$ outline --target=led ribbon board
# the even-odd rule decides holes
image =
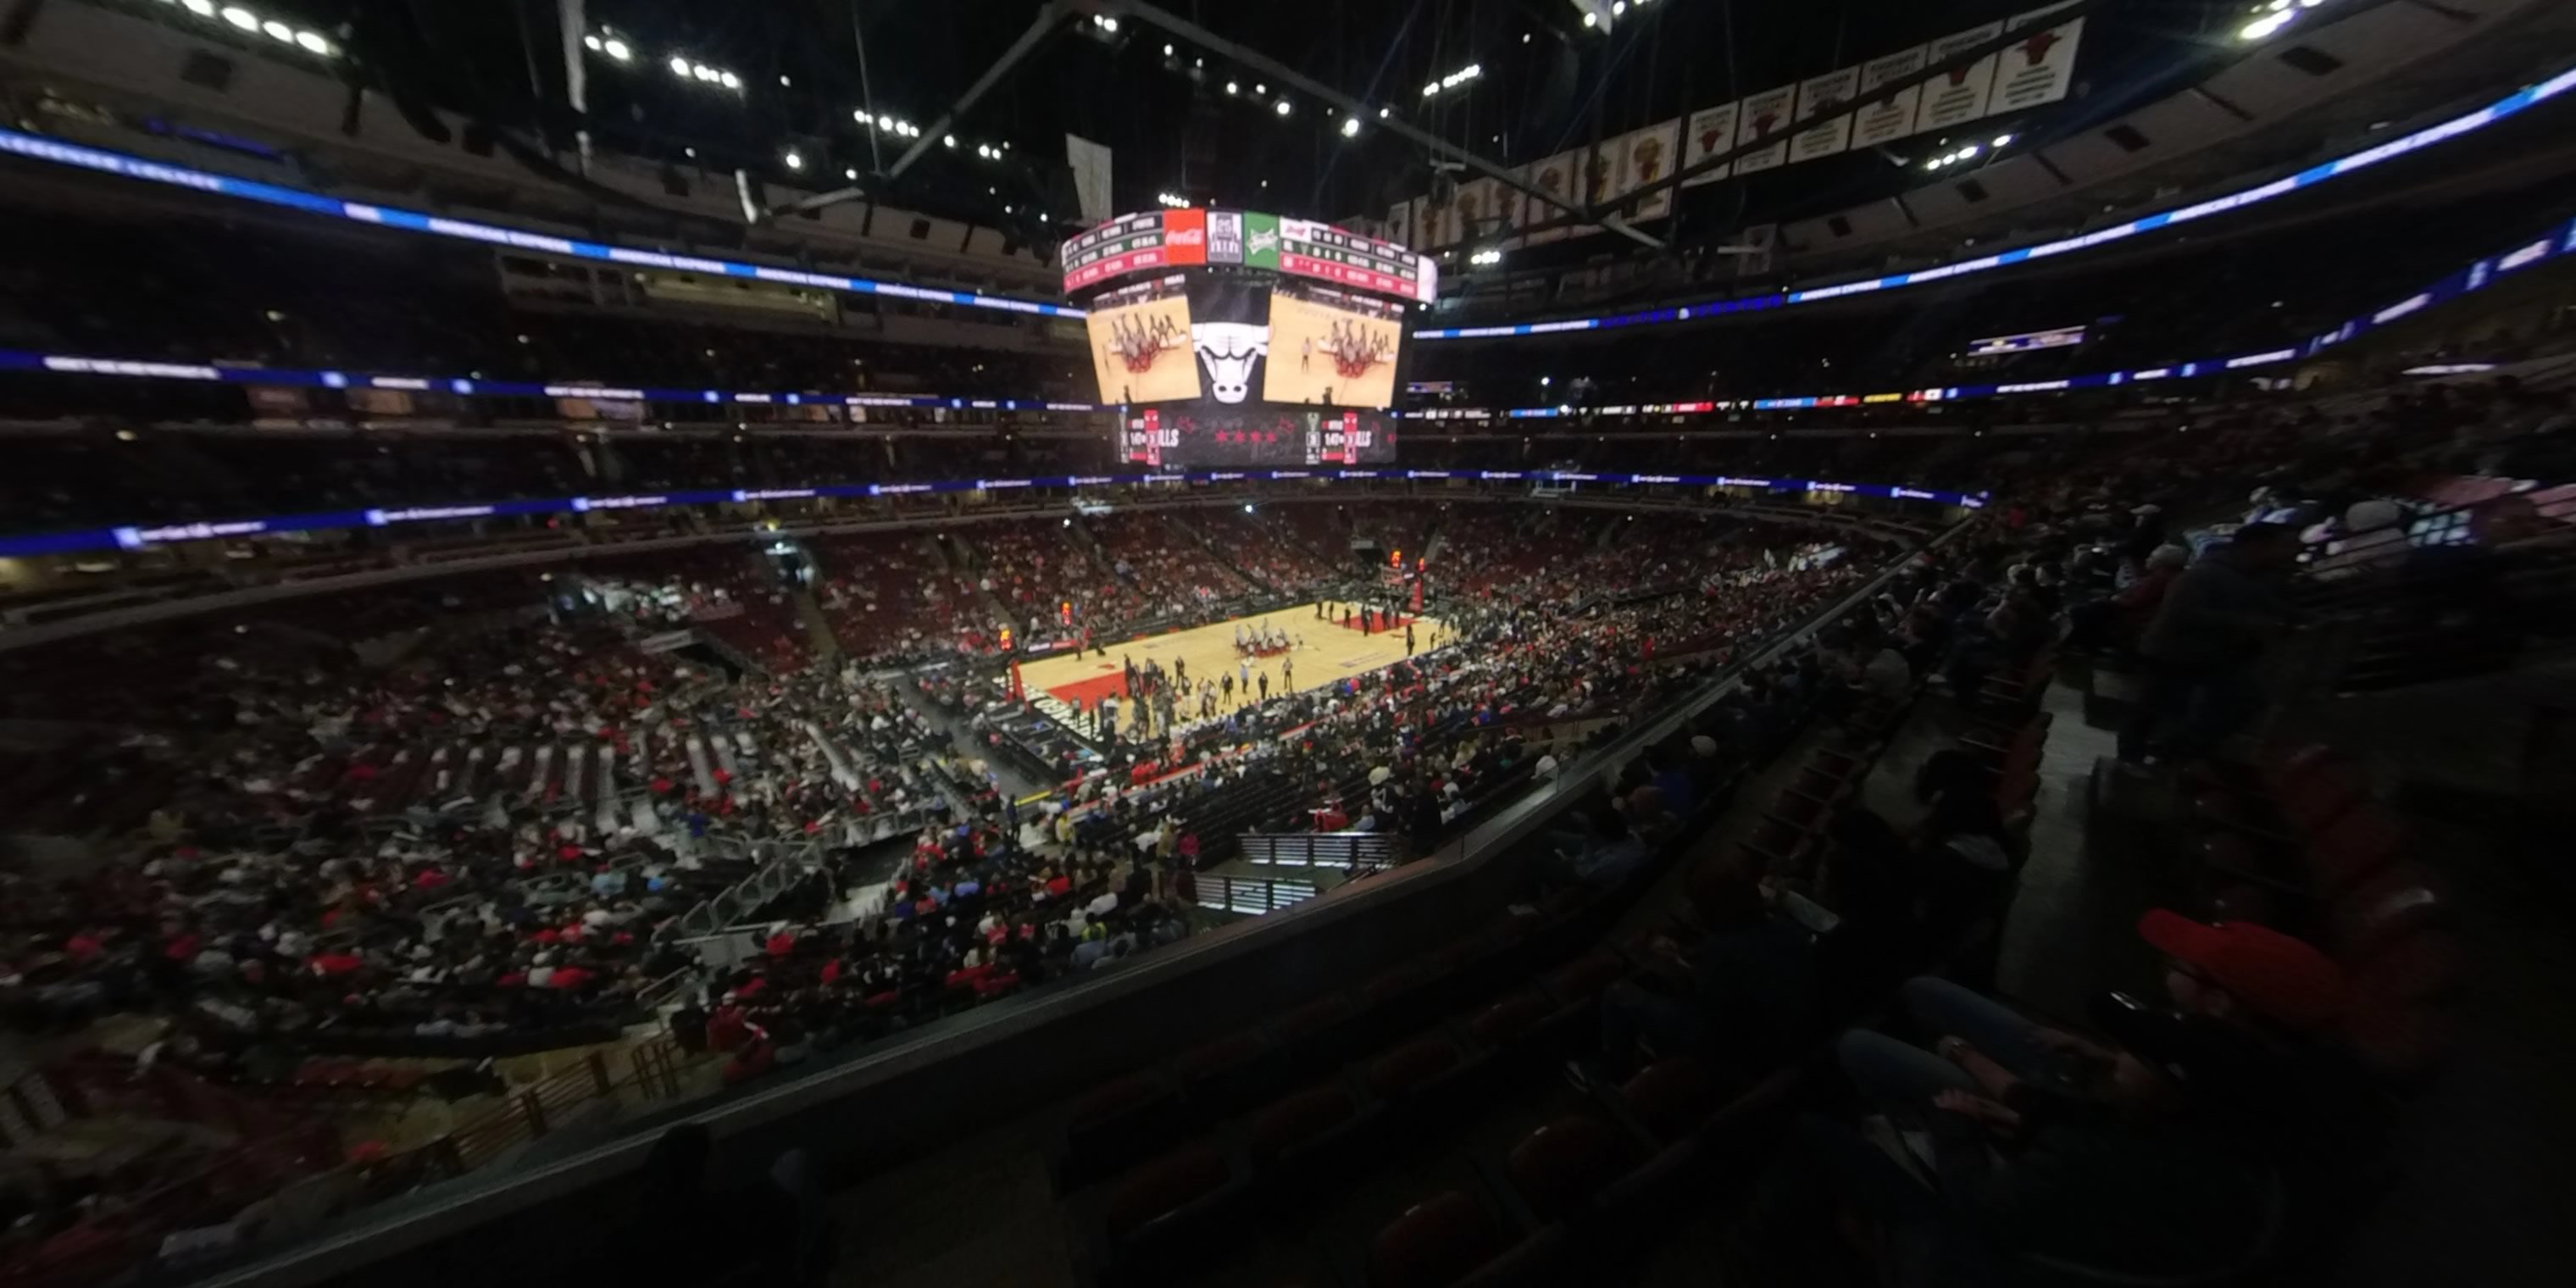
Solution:
[[[472,241],[624,266],[699,273],[1033,315],[1080,317],[1080,309],[1050,303],[789,269],[577,239],[434,215],[392,206],[346,201],[299,189],[234,177],[8,129],[0,129],[0,153],[149,182],[238,198],[319,215],[458,240]]]
[[[2570,70],[2475,110],[2388,141],[2312,166],[2296,174],[2192,204],[2162,211],[2093,232],[1912,273],[1900,273],[1838,285],[1691,304],[1619,315],[1491,326],[1417,329],[1412,338],[1425,341],[1497,338],[1675,323],[1733,313],[1804,304],[1946,280],[2059,254],[2075,252],[2274,199],[2474,132],[2576,88],[2576,70]]]

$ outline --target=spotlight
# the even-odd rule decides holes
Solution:
[[[800,152],[790,149],[784,153],[783,158],[784,164],[791,170],[801,171],[804,165],[804,160]]]
[[[631,60],[632,48],[620,38],[610,37],[603,40],[603,50],[611,59],[623,63]]]
[[[2015,137],[2013,134],[2007,133],[1998,136],[1992,140],[1991,146],[1996,149],[2001,149],[2012,143]]]
[[[1340,131],[1345,138],[1354,138],[1358,135],[1360,126],[1357,118],[1344,118]]]
[[[2256,42],[2270,38],[2288,26],[2295,19],[2295,11],[2284,9],[2267,13],[2246,24],[2238,33],[2240,39],[2249,42]]]
[[[309,52],[319,55],[328,56],[333,52],[333,46],[325,37],[310,31],[299,31],[296,36],[296,43]]]
[[[691,74],[691,64],[685,57],[674,55],[668,62],[669,69],[677,76],[686,77]]]
[[[1239,86],[1238,82],[1229,80],[1225,86],[1225,92],[1230,95],[1234,95],[1239,93]]]
[[[259,19],[248,10],[237,6],[227,6],[220,11],[223,20],[241,30],[254,33],[259,27]]]
[[[1284,98],[1275,103],[1275,111],[1277,115],[1284,117],[1290,115],[1292,110],[1290,102]]]

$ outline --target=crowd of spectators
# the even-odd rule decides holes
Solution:
[[[816,599],[846,656],[869,662],[929,659],[952,651],[974,653],[989,650],[992,640],[990,617],[973,583],[940,562],[941,556],[923,545],[929,538],[912,530],[818,536],[807,543],[817,563]]]
[[[1126,512],[1089,517],[1082,521],[1119,581],[1133,588],[1141,600],[1136,609],[1143,616],[1186,618],[1206,614],[1218,604],[1239,599],[1248,589],[1243,578],[1183,527],[1181,518],[1170,515]]]
[[[1296,536],[1282,531],[1278,518],[1280,507],[1246,512],[1227,507],[1213,507],[1193,512],[1188,518],[1232,566],[1271,591],[1299,600],[1316,595],[1348,574],[1346,550],[1335,549],[1329,558],[1317,552]],[[1305,505],[1285,507],[1291,511],[1322,512],[1323,506]]]
[[[133,836],[131,858],[59,886],[13,876],[7,962],[13,1019],[43,1028],[128,1009],[172,1018],[170,1059],[218,1076],[272,1075],[313,1043],[520,1036],[632,1017],[656,980],[685,964],[653,936],[777,844],[850,845],[948,804],[910,765],[929,728],[891,689],[823,668],[737,678],[676,653],[643,652],[625,613],[689,615],[690,604],[645,607],[666,588],[603,581],[595,594],[527,604],[517,616],[441,641],[435,653],[378,668],[329,652],[286,658],[243,636],[190,637],[161,664],[187,671],[189,700],[142,713],[141,747],[181,775]]]

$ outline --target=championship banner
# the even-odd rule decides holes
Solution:
[[[1740,104],[1729,102],[1722,105],[1692,113],[1685,122],[1684,139],[1687,148],[1686,169],[1710,158],[1730,152],[1736,144]],[[1732,164],[1723,164],[1683,181],[1685,187],[1709,184],[1728,177],[1733,171]]]
[[[1988,106],[1989,114],[2016,111],[2062,100],[2069,90],[2076,51],[2085,19],[2079,17],[2062,25],[2042,26],[2048,15],[2067,7],[2063,3],[2007,18],[2006,29],[2018,33],[2027,32],[2026,39],[2000,56],[2001,69]]]
[[[1684,188],[1966,125],[1984,117],[2060,102],[2069,92],[2085,20],[2049,21],[2075,1],[2060,2],[1948,35],[1930,42],[1670,120],[1532,163],[1523,171],[1534,188],[1576,204],[1610,205],[1678,169],[1686,170],[1742,148],[1753,149],[1686,179]],[[1507,192],[1439,212],[1442,223],[1413,230],[1413,241],[1445,246],[1478,236],[1478,220],[1504,210],[1518,212],[1505,225],[1509,246],[1534,245],[1595,233],[1597,228],[1570,226],[1530,235],[1525,229],[1562,217],[1562,212],[1527,194]],[[1922,83],[1887,88],[1978,47],[1998,42],[2010,31],[2017,42]],[[1670,213],[1672,193],[1667,189],[1644,198],[1629,218],[1650,219]],[[1425,197],[1410,203],[1417,225],[1432,217]]]
[[[1787,157],[1786,137],[1793,120],[1793,108],[1797,87],[1793,84],[1747,96],[1740,105],[1738,147],[1749,146],[1773,140],[1779,141],[1740,156],[1734,163],[1735,174],[1742,175],[1785,165]]]
[[[1453,204],[1459,220],[1463,240],[1480,243],[1503,232],[1503,187],[1497,179],[1484,178],[1462,185]]]
[[[1445,248],[1458,244],[1463,236],[1461,217],[1453,192],[1452,200],[1432,205],[1431,210],[1430,244],[1432,248]]]
[[[1850,66],[1800,83],[1797,110],[1799,133],[1791,140],[1789,160],[1793,163],[1840,154],[1848,149],[1853,129],[1849,108],[1857,94],[1860,68]]]
[[[1409,200],[1390,204],[1387,220],[1386,237],[1390,242],[1419,250],[1411,233],[1410,212],[1413,202]]]
[[[1620,164],[1614,187],[1614,198],[1621,199],[1670,175],[1679,152],[1681,121],[1677,118],[1627,134],[1620,141]],[[1627,218],[1637,221],[1652,220],[1671,215],[1674,191],[1668,185],[1637,200],[1634,209],[1625,212]]]
[[[1866,62],[1860,69],[1859,104],[1853,116],[1853,147],[1871,147],[1904,138],[1915,132],[1915,120],[1924,87],[1915,84],[1892,92],[1881,92],[1882,86],[1914,76],[1926,65],[1926,47],[1920,45]]]
[[[1579,153],[1567,152],[1533,163],[1533,186],[1551,197],[1563,200],[1575,192]],[[1561,215],[1563,211],[1548,202],[1533,199],[1528,202],[1527,223],[1533,226],[1543,224]],[[1559,240],[1574,234],[1570,228],[1558,228],[1532,233],[1526,239],[1527,244],[1536,245]]]
[[[1954,69],[1926,84],[1917,117],[1916,132],[1942,130],[1985,116],[1988,97],[1999,59],[1990,54],[1964,67]],[[1934,40],[1928,48],[1931,64],[1943,63],[1977,46],[1995,40],[2003,33],[2003,24],[1996,21]]]

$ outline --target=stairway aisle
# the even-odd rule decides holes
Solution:
[[[812,589],[800,587],[793,591],[791,599],[806,630],[810,644],[817,660],[829,662],[839,659],[844,652]]]

